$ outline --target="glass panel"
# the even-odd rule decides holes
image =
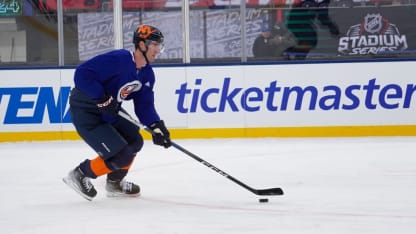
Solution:
[[[52,14],[44,7],[43,2],[32,0],[0,0],[0,60],[1,66],[12,66],[25,64],[34,65],[57,65],[58,58],[57,29],[57,24],[56,17]]]
[[[250,5],[251,11],[255,12],[256,18],[250,22],[251,26],[246,26],[250,28],[250,38],[247,43],[251,45],[248,51],[249,61],[278,61],[286,59],[284,55],[285,51],[294,46],[296,42],[292,33],[288,29],[286,22],[285,14],[291,6],[290,1],[273,0],[265,2],[261,5]],[[251,34],[252,33],[254,34],[254,39]]]
[[[314,60],[363,59],[409,57],[415,57],[416,46],[413,42],[416,38],[415,26],[407,22],[414,22],[416,9],[415,1],[367,0],[297,0],[283,4],[276,1],[271,5],[263,10],[263,22],[258,34],[269,34],[270,38],[258,37],[263,43],[263,55],[254,56],[253,60]],[[266,47],[264,41],[268,42]]]
[[[415,24],[416,0],[246,0],[245,11],[245,35],[241,26],[241,0],[190,0],[190,50],[191,62],[241,62],[245,53],[249,61],[317,60],[400,58],[416,58],[416,35]],[[0,0],[0,66],[32,65],[30,66],[57,66],[59,62],[57,0]],[[63,31],[64,65],[75,65],[95,55],[114,49],[112,0],[63,0]],[[165,52],[160,56],[156,63],[179,63],[183,62],[182,0],[123,0],[123,35],[124,49],[134,49],[131,42],[134,29],[140,24],[150,24],[159,28],[165,36]],[[258,55],[254,54],[255,40],[267,27],[270,32],[273,47],[265,50],[268,54]],[[245,42],[244,54],[241,49]]]
[[[113,28],[113,20],[112,7],[109,11],[110,4],[108,1],[100,0],[63,0],[64,48],[64,61],[65,65],[76,65],[96,55],[110,50],[114,48]]]
[[[237,62],[241,61],[242,54],[241,47],[241,30],[240,7],[240,0],[221,1],[205,0],[196,0],[194,1],[190,1],[190,46],[191,62]]]
[[[134,50],[134,46],[132,42],[133,33],[139,24],[149,24],[160,29],[164,35],[166,43],[165,42],[166,49],[158,58],[155,63],[176,62],[181,62],[182,54],[182,35],[181,22],[182,18],[180,8],[181,1],[151,0],[123,0],[122,3],[123,14],[122,12],[123,21],[122,25],[123,37],[123,49]],[[113,6],[113,1],[103,0],[99,2],[100,9],[93,11],[77,12],[78,44],[79,61],[83,61],[95,55],[109,51],[114,49],[113,22],[113,16],[112,12]]]
[[[154,63],[178,63],[182,62],[183,39],[182,30],[182,17],[181,8],[182,0],[123,0],[123,35],[124,47],[125,49],[134,50],[134,46],[132,42],[133,33],[140,24],[152,25],[160,30],[164,36],[165,48],[163,52],[158,57]]]

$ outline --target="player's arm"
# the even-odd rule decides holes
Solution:
[[[155,108],[154,103],[154,97],[153,92],[148,86],[143,86],[139,92],[135,92],[133,95],[134,106],[136,115],[141,122],[143,124],[152,130],[152,139],[154,144],[162,146],[166,148],[170,147],[171,145],[170,133],[166,127],[164,121],[160,119],[160,118]]]

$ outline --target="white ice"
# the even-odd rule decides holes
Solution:
[[[147,140],[143,149],[138,155],[127,178],[139,184],[142,189],[142,196],[137,198],[106,198],[104,187],[105,178],[101,177],[93,181],[98,191],[97,197],[90,203],[65,185],[62,180],[69,170],[86,158],[92,158],[95,154],[85,143],[78,141],[0,143],[0,234],[46,234],[50,233],[69,234],[91,233],[96,234],[203,234],[207,233],[232,234],[274,234],[278,233],[287,234],[360,234],[364,233],[385,234],[416,234],[416,137],[382,137],[377,138],[325,138],[289,139],[274,138],[181,140],[175,142],[250,186],[256,188],[282,187],[285,192],[284,196],[269,196],[269,203],[260,203],[255,195],[174,148],[166,149],[154,145]]]

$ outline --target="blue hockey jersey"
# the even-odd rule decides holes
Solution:
[[[155,122],[161,120],[155,108],[154,101],[154,94],[153,89],[155,82],[155,74],[150,64],[146,65],[139,70],[137,69],[132,52],[121,49],[99,55],[83,63],[77,67],[74,77],[75,87],[93,99],[98,100],[106,95],[110,95],[118,101],[120,105],[125,100],[133,100],[136,117],[145,125],[148,126]],[[104,119],[110,122],[114,120],[104,116]]]

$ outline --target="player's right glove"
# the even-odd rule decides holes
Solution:
[[[164,121],[162,120],[159,121],[154,123],[149,126],[152,131],[152,139],[154,144],[158,145],[163,146],[166,148],[170,147],[171,145],[170,133],[169,132],[165,126]]]
[[[117,101],[111,96],[107,95],[104,95],[101,99],[97,100],[96,103],[98,109],[101,113],[112,117],[116,117],[118,114],[118,112],[119,110]]]

